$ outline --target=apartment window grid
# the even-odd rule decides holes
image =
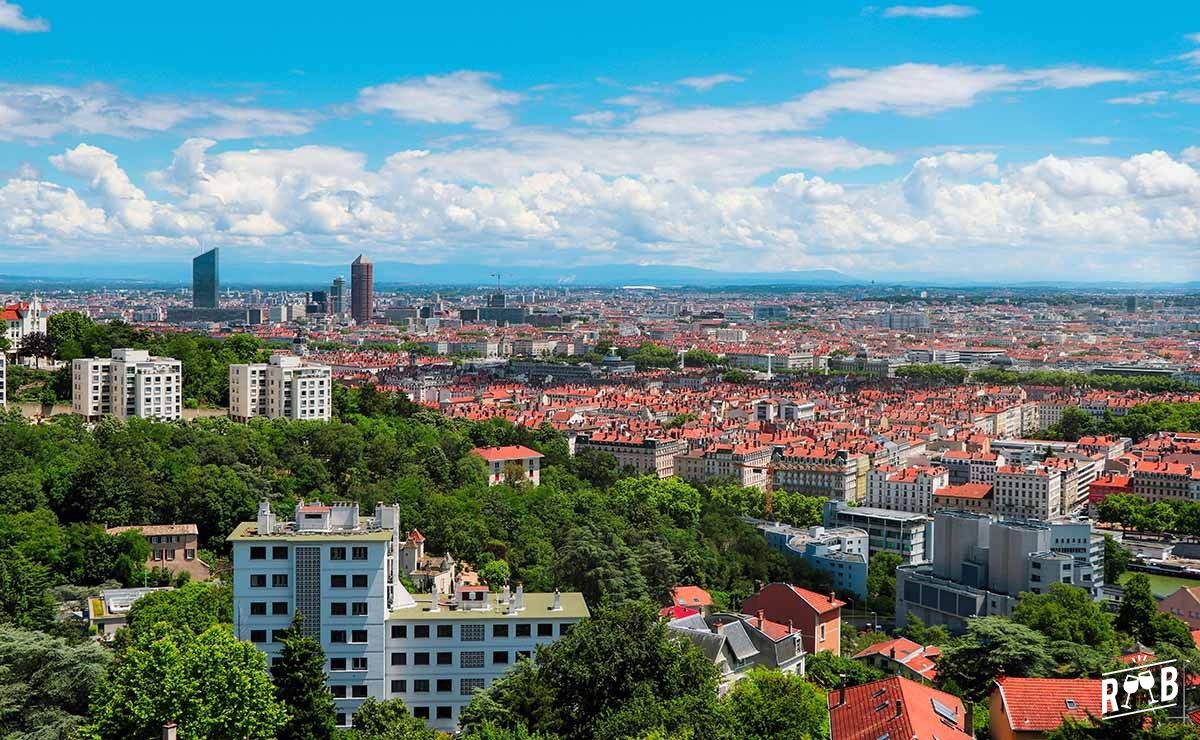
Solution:
[[[321,550],[318,546],[297,546],[295,550],[295,562],[296,576],[295,593],[296,611],[304,616],[302,631],[307,635],[319,638],[321,626]]]

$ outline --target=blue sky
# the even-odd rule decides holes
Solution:
[[[129,263],[182,260],[202,247],[219,246],[236,259],[341,264],[361,250],[382,261],[548,264],[674,263],[744,272],[830,267],[869,277],[936,278],[1196,280],[1200,277],[1200,15],[1194,3],[992,3],[952,4],[773,3],[441,4],[210,2],[202,7],[150,2],[97,3],[0,1],[0,268],[28,274],[48,263]]]

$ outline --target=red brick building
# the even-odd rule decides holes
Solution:
[[[771,583],[742,603],[741,610],[743,614],[756,614],[761,611],[769,620],[783,624],[791,624],[802,633],[803,647],[808,654],[826,650],[840,656],[840,610],[846,603],[837,599],[833,593],[823,595],[798,587],[781,583]]]

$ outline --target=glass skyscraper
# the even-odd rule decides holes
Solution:
[[[214,248],[193,259],[193,308],[217,308],[219,304],[219,248]]]

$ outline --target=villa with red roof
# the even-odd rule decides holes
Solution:
[[[741,611],[748,614],[763,613],[767,619],[780,623],[793,625],[801,632],[805,653],[828,651],[840,656],[840,609],[846,604],[831,593],[825,595],[783,583],[771,583],[742,603]]]
[[[1059,727],[1066,717],[1085,722],[1091,717],[1100,717],[1102,713],[1101,679],[1070,679],[1024,678],[1002,676],[997,679],[989,701],[989,726],[993,740],[1034,740]]]
[[[937,672],[935,661],[941,654],[941,649],[934,645],[924,646],[902,637],[871,645],[852,657],[891,674],[900,675],[911,679],[932,682],[936,677]]]
[[[958,697],[902,677],[892,677],[857,686],[840,688],[829,693],[830,740],[878,740],[883,737],[898,740],[971,740],[973,736],[971,712]]]
[[[497,485],[505,481],[505,470],[515,466],[520,466],[524,479],[529,481],[535,486],[540,484],[540,461],[543,455],[536,451],[522,445],[476,448],[472,451],[484,459],[488,467],[488,485]]]

